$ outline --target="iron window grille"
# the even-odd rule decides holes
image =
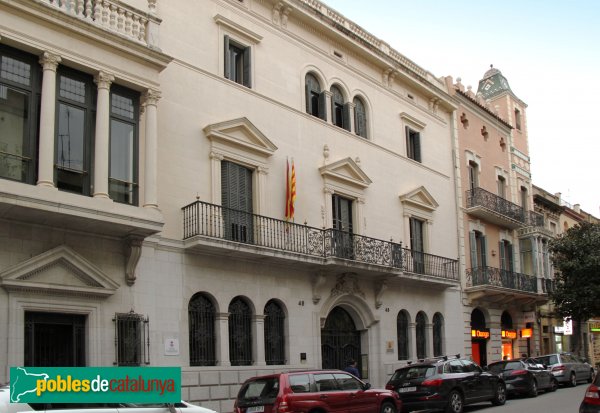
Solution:
[[[398,354],[398,360],[407,360],[409,357],[409,325],[408,316],[404,310],[399,312],[397,318],[397,332]]]
[[[443,356],[443,318],[440,313],[436,313],[433,318],[433,347],[434,357]]]
[[[253,365],[252,350],[252,329],[251,320],[252,316],[250,306],[239,297],[233,300],[229,306],[229,341],[230,361],[232,366]]]
[[[205,296],[201,294],[196,294],[190,301],[188,309],[190,361],[190,366],[212,366],[216,365],[215,346],[215,316],[216,312],[213,303]]]
[[[416,341],[417,359],[424,359],[427,355],[427,351],[426,346],[427,342],[426,337],[426,319],[424,313],[421,312],[416,315]]]
[[[143,315],[134,313],[133,310],[128,313],[116,313],[113,320],[115,323],[115,348],[116,360],[114,364],[120,366],[139,366],[143,364],[150,364],[149,355],[149,348],[150,344],[149,335],[149,318]]]
[[[285,322],[285,315],[283,310],[279,304],[273,301],[269,301],[265,307],[264,331],[265,339],[265,357],[267,365],[277,365],[286,364],[285,355],[285,334],[284,330]]]

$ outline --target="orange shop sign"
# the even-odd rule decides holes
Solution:
[[[501,337],[504,339],[516,339],[517,337],[517,331],[515,330],[501,330]]]
[[[473,329],[472,328],[471,333],[472,338],[489,339],[490,337],[490,330],[488,329]]]
[[[522,338],[531,338],[533,335],[533,330],[530,328],[525,328],[520,330],[520,334]]]

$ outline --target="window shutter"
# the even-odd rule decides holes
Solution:
[[[251,80],[251,47],[249,46],[244,49],[243,58],[243,83],[245,87],[251,88],[252,87]]]
[[[477,268],[478,266],[477,253],[477,248],[475,232],[471,231],[469,234],[471,251],[471,268]]]
[[[500,268],[504,270],[505,269],[507,269],[506,262],[504,243],[505,242],[501,241],[500,240],[499,245],[500,263]]]
[[[514,255],[513,248],[513,247],[511,243],[510,242],[507,246],[507,253],[508,257],[507,258],[508,264],[507,268],[510,272],[514,272],[514,258],[513,253]]]
[[[343,107],[343,112],[342,127],[348,131],[352,130],[351,129],[350,120],[350,105],[349,103],[345,103]]]
[[[414,154],[414,159],[419,162],[423,161],[421,160],[421,154],[420,133],[416,132],[413,134]]]
[[[405,131],[406,149],[406,153],[407,157],[412,158],[414,154],[413,154],[410,136],[410,128],[407,126],[405,126]]]
[[[481,236],[481,261],[482,267],[486,267],[487,265],[487,253],[486,238],[485,236]]]
[[[229,167],[230,163],[226,161],[222,161],[221,164],[221,203],[222,207],[229,208],[229,179],[230,174],[229,171]]]
[[[228,79],[231,79],[230,67],[231,67],[231,59],[230,52],[229,47],[230,49],[229,41],[230,39],[228,35],[224,35],[224,77]]]
[[[324,91],[319,94],[319,103],[318,112],[319,118],[326,121],[327,120],[326,113],[326,98],[325,91]]]
[[[366,115],[364,106],[361,104],[357,104],[355,107],[355,133],[363,138],[367,138],[366,127]]]

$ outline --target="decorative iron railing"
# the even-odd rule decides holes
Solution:
[[[544,217],[542,214],[532,211],[526,211],[525,216],[525,222],[524,220],[525,225],[533,227],[538,227],[543,228],[544,226]]]
[[[542,292],[548,294],[553,292],[555,288],[555,281],[552,279],[545,279],[545,278],[541,280],[542,282]]]
[[[456,260],[403,248],[401,244],[368,237],[334,229],[321,229],[249,213],[199,201],[183,207],[184,240],[196,236],[203,236],[243,243],[311,256],[324,258],[335,257],[365,263],[400,269],[404,271],[453,280],[458,280],[458,264]]]
[[[506,288],[526,292],[537,293],[537,278],[533,276],[493,267],[489,267],[481,267],[471,268],[466,270],[466,280],[468,286],[476,286],[487,285]]]
[[[524,222],[524,212],[523,208],[497,195],[478,187],[467,191],[466,196],[467,208],[481,206],[517,221]]]

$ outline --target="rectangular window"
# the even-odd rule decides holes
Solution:
[[[469,177],[469,186],[470,190],[473,190],[479,187],[478,180],[479,171],[478,168],[478,164],[472,161],[469,161],[468,169]]]
[[[352,207],[352,200],[334,194],[332,197],[333,239],[333,244],[332,246],[334,255],[341,258],[352,259],[354,258],[353,230]]]
[[[149,364],[149,339],[148,318],[140,314],[131,313],[117,313],[115,316],[115,342],[116,360],[115,364],[119,366],[139,366],[143,364]]]
[[[514,272],[513,248],[511,243],[507,240],[503,240],[499,242],[500,266],[501,269],[510,272]]]
[[[117,202],[133,205],[138,205],[138,170],[137,166],[138,158],[138,109],[139,95],[135,92],[114,86],[111,92],[110,146],[109,189],[110,198]]]
[[[498,176],[498,182],[497,180],[498,188],[498,196],[502,197],[500,198],[506,199],[506,181],[503,176]]]
[[[226,161],[221,161],[221,180],[222,190],[221,203],[223,210],[223,218],[224,232],[226,239],[239,242],[249,243],[253,243],[252,171],[240,165]]]
[[[487,255],[486,238],[481,232],[477,231],[471,231],[470,234],[471,260],[471,268],[482,268],[487,266]]]
[[[58,76],[56,156],[56,185],[58,189],[85,195],[90,195],[90,169],[94,134],[95,116],[96,92],[92,78],[84,74],[66,69],[61,69]]]
[[[227,34],[224,38],[224,48],[225,62],[224,66],[225,70],[225,78],[229,79],[237,83],[245,86],[251,89],[251,50],[250,46],[245,46],[231,39]]]
[[[521,130],[521,113],[518,108],[517,110],[516,107],[514,111],[515,119],[515,127],[517,130]]]
[[[416,273],[424,273],[424,222],[418,219],[410,217],[409,221],[410,225],[410,239],[411,251],[413,263],[413,271]]]
[[[521,194],[521,205],[524,211],[527,211],[528,209],[528,192],[526,187],[521,187],[520,196]]]
[[[13,180],[31,184],[35,183],[37,132],[37,115],[39,96],[39,65],[34,57],[10,48],[1,46],[0,51],[0,178]]]
[[[533,246],[532,239],[521,239],[519,245],[520,245],[521,265],[521,272],[528,275],[534,275],[534,269],[535,265],[534,260]]]
[[[421,154],[421,150],[420,133],[406,126],[406,137],[407,157],[414,160],[418,162],[422,162]]]

